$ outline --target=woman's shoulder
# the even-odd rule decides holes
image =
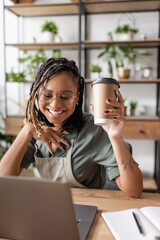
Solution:
[[[92,114],[90,113],[83,112],[83,114],[82,121],[85,122],[94,121],[94,118]]]
[[[90,113],[83,112],[83,119],[82,117],[83,126],[82,128],[87,130],[88,132],[89,128],[92,132],[94,129],[94,131],[98,130],[96,131],[103,131],[103,128],[100,126],[94,124],[94,116]]]

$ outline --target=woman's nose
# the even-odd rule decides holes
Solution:
[[[54,95],[54,98],[53,96],[51,103],[50,101],[50,106],[55,107],[62,105],[61,104],[59,101],[58,96]]]

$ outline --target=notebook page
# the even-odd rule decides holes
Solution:
[[[159,231],[160,231],[160,207],[144,207],[139,210],[154,224]]]
[[[159,232],[138,209],[129,209],[127,210],[115,212],[108,212],[102,213],[102,216],[116,240],[142,240],[150,240],[155,238],[153,237],[160,235],[160,230]],[[144,234],[140,234],[139,230],[133,216],[132,212],[135,212],[138,219],[144,231]]]

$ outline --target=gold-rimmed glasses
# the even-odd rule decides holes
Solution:
[[[60,104],[65,105],[71,104],[75,101],[74,100],[76,97],[72,92],[68,91],[64,91],[57,93],[53,93],[52,91],[48,91],[48,90],[43,89],[41,90],[40,91],[38,95],[39,99],[39,101],[46,103],[51,103],[55,98],[55,96],[58,100]]]

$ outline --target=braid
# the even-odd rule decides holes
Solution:
[[[40,110],[38,106],[38,93],[42,85],[43,85],[54,75],[58,73],[68,72],[69,73],[73,76],[73,79],[78,86],[79,98],[78,103],[76,106],[75,110],[72,115],[71,115],[63,126],[62,125],[63,130],[67,130],[71,131],[75,129],[79,131],[82,125],[82,111],[83,97],[84,85],[84,81],[83,77],[80,76],[78,69],[75,62],[72,60],[70,61],[65,58],[51,58],[41,65],[39,70],[33,83],[30,90],[30,97],[27,104],[26,113],[26,117],[25,122],[29,122],[33,123],[38,134],[40,134],[41,130],[42,127],[43,129],[43,125],[51,126],[55,126],[53,124],[49,122],[45,116]]]

